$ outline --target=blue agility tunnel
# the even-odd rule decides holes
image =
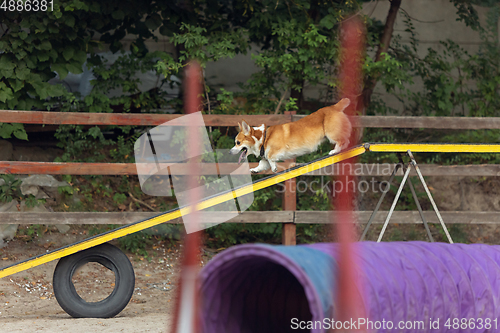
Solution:
[[[355,244],[360,270],[361,292],[366,312],[366,318],[355,318],[354,327],[369,332],[500,332],[500,246],[412,242],[397,242],[385,243],[361,242]],[[201,323],[204,333],[281,332],[327,332],[334,319],[335,281],[337,269],[338,245],[327,243],[296,246],[242,245],[233,247],[217,255],[200,273],[202,298]]]

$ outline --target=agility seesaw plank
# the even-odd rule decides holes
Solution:
[[[153,217],[127,225],[87,239],[66,246],[38,256],[33,257],[17,263],[4,267],[0,269],[0,278],[8,276],[46,263],[107,242],[154,226],[180,217],[190,212],[191,208],[190,205],[165,212]],[[364,146],[357,146],[335,155],[323,157],[303,165],[297,166],[254,182],[211,196],[196,204],[196,210],[202,210],[250,193],[260,190],[279,183],[342,161],[363,154],[366,150]]]
[[[406,152],[410,150],[415,153],[422,152],[445,153],[500,153],[500,145],[490,144],[434,144],[400,143],[389,144],[385,143],[367,143],[361,146],[357,146],[333,156],[324,157],[300,166],[295,167],[267,177],[253,183],[241,186],[232,190],[218,194],[208,198],[197,204],[197,209],[202,210],[232,199],[276,184],[362,154],[368,150],[372,152]],[[23,261],[0,269],[0,278],[5,277],[77,252],[151,227],[180,217],[190,212],[190,207],[183,207],[162,213],[151,218],[133,223],[87,239]]]

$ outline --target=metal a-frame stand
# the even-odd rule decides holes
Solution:
[[[377,242],[381,241],[393,212],[398,201],[404,186],[409,176],[412,167],[414,168],[420,180],[431,203],[439,221],[447,237],[450,244],[453,244],[453,241],[444,222],[433,198],[416,162],[410,150],[406,151],[410,159],[409,164],[405,167],[401,153],[399,157],[400,162],[397,164],[392,173],[387,186],[389,187],[393,180],[399,168],[403,168],[404,175],[383,226],[378,238]],[[425,218],[414,188],[411,181],[408,182],[413,197],[430,241],[434,243],[434,241],[427,222]],[[389,188],[388,188],[383,193],[376,206],[366,226],[359,241],[363,241],[372,223]]]

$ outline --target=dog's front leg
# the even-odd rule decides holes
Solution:
[[[263,158],[262,158],[259,163],[259,165],[255,168],[250,169],[250,172],[255,173],[256,173],[267,170],[270,168],[270,165],[267,159]]]
[[[269,163],[271,167],[272,171],[276,173],[278,170],[278,168],[276,162],[271,160],[268,160]]]

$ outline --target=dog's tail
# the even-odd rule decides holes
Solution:
[[[350,104],[351,102],[349,98],[343,98],[335,105],[335,109],[339,112],[343,112]]]

